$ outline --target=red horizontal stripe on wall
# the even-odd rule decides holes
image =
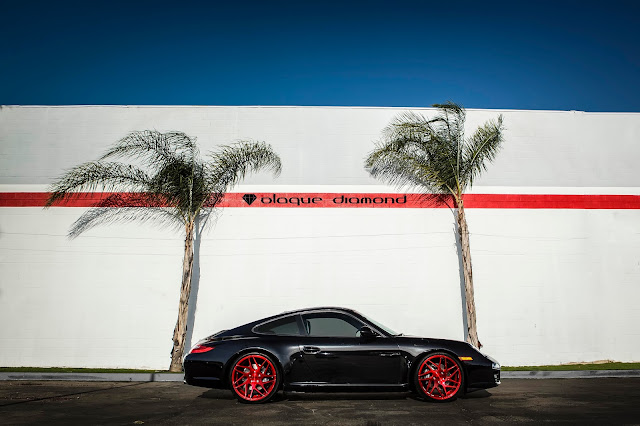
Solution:
[[[640,195],[571,195],[549,194],[469,194],[464,197],[465,207],[472,208],[515,208],[538,209],[640,209]]]
[[[427,200],[419,194],[372,193],[229,193],[225,197],[220,207],[268,208],[442,208],[447,208],[446,204],[436,204],[432,201]],[[548,194],[469,194],[464,197],[465,207],[469,208],[530,209],[640,209],[640,195],[570,195]],[[0,207],[43,207],[49,195],[45,192],[0,192]],[[69,200],[55,205],[55,207],[89,207],[113,193],[82,193]],[[135,200],[130,206],[140,206]],[[125,198],[128,193],[120,193]]]

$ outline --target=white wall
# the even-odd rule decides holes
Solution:
[[[160,131],[179,130],[197,138],[203,154],[217,145],[248,138],[267,141],[276,148],[284,163],[284,170],[276,183],[266,174],[251,178],[245,183],[268,185],[378,185],[362,167],[363,159],[392,117],[407,110],[398,108],[330,107],[137,107],[113,106],[37,107],[6,107],[0,107],[0,184],[48,184],[65,169],[96,158],[111,144],[133,130],[155,129]],[[636,163],[640,155],[640,113],[588,113],[582,112],[495,110],[467,110],[468,134],[485,121],[504,114],[507,142],[488,173],[484,174],[475,184],[479,186],[527,187],[640,187],[640,175],[636,171]],[[412,110],[429,116],[434,113],[432,108]]]
[[[219,330],[286,310],[309,306],[332,305],[353,307],[403,333],[463,339],[461,295],[453,214],[447,209],[364,209],[226,208],[202,236],[193,341]],[[64,234],[84,208],[0,208],[0,348],[1,366],[43,366],[167,368],[177,310],[183,246],[181,234],[147,224],[113,225],[92,230],[71,241]],[[480,339],[486,351],[508,366],[602,360],[638,361],[640,311],[636,302],[640,296],[640,211],[634,210],[527,209],[468,209]],[[0,110],[0,192],[44,191],[46,183],[74,164],[94,159],[111,143],[131,130],[153,128],[160,130],[179,129],[197,137],[205,152],[216,144],[247,137],[269,141],[283,158],[284,170],[279,180],[260,174],[236,192],[391,192],[367,176],[361,164],[381,128],[401,109],[384,108],[117,107],[5,107]],[[639,153],[640,115],[526,111],[503,111],[509,132],[505,148],[473,192],[480,193],[640,194],[640,180],[633,164]],[[499,111],[469,111],[469,124],[473,127]],[[610,141],[603,150],[600,140],[605,137]]]

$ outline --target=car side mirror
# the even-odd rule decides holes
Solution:
[[[376,333],[367,326],[364,326],[359,329],[360,339],[364,341],[368,341],[373,340],[377,337]]]

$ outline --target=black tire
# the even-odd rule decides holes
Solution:
[[[253,352],[244,354],[238,357],[230,369],[229,374],[229,383],[232,394],[241,402],[245,403],[254,404],[264,403],[272,399],[279,390],[281,379],[281,375],[276,362],[270,355],[260,352]]]
[[[433,352],[425,355],[418,362],[413,374],[413,382],[415,390],[419,396],[428,400],[436,402],[444,402],[453,401],[464,392],[464,372],[462,366],[455,356],[444,352]]]

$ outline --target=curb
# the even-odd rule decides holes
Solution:
[[[183,374],[177,373],[35,373],[5,372],[0,374],[0,381],[95,381],[118,382],[183,382]],[[640,370],[584,370],[580,371],[501,371],[501,379],[559,379],[582,378],[621,378],[640,377]]]
[[[97,381],[120,382],[183,382],[184,376],[180,373],[35,373],[5,372],[0,374],[0,381],[17,380],[49,381],[53,380],[60,381]]]
[[[572,371],[501,371],[501,379],[546,379],[575,378],[617,378],[640,377],[640,370],[576,370]]]

